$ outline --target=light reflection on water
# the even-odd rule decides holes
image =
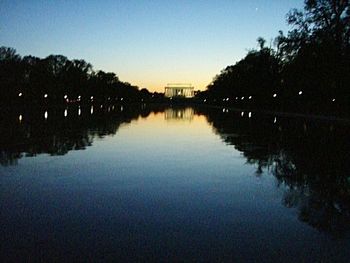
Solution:
[[[248,112],[239,112],[223,109],[189,108],[152,108],[142,105],[139,109],[124,105],[114,112],[114,106],[98,105],[85,108],[51,109],[48,119],[48,110],[17,113],[3,117],[4,123],[0,128],[0,178],[2,233],[0,240],[3,245],[1,253],[10,259],[26,259],[40,256],[47,260],[60,257],[64,260],[117,258],[123,260],[169,260],[176,259],[220,261],[254,260],[265,261],[339,261],[348,259],[350,248],[350,206],[349,147],[348,143],[349,125],[335,122],[286,118],[278,117]]]

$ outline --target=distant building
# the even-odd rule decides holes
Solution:
[[[167,84],[167,86],[165,88],[165,97],[171,98],[174,97],[179,97],[190,98],[194,97],[194,88],[191,84],[183,83],[173,83],[171,84]]]

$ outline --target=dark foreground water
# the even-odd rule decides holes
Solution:
[[[236,112],[225,109],[159,108],[120,106],[96,106],[62,109],[2,112],[0,129],[0,240],[2,261],[58,261],[169,261],[174,260],[270,262],[350,262],[350,188],[349,123],[301,118],[285,118],[246,112]]]

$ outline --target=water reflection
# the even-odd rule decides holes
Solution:
[[[168,108],[158,107],[149,108],[145,105],[138,107],[121,106],[117,108],[99,105],[83,108],[50,109],[50,118],[48,118],[48,110],[34,110],[23,113],[3,114],[1,118],[0,133],[0,164],[4,166],[15,165],[22,156],[34,156],[44,153],[52,155],[63,155],[73,150],[82,150],[94,144],[94,139],[117,133],[121,124],[128,123],[140,117],[145,118],[152,112],[164,112],[165,120],[182,120],[191,121],[196,114],[204,115],[216,134],[228,145],[232,145],[236,149],[241,152],[247,163],[255,167],[255,175],[260,176],[274,176],[280,188],[284,190],[282,203],[289,208],[295,208],[298,212],[298,219],[317,229],[331,234],[337,237],[349,235],[350,229],[350,147],[348,137],[350,129],[348,124],[331,122],[278,117],[278,126],[276,125],[277,117],[248,112],[248,118],[244,118],[244,112],[226,111],[224,115],[221,109]],[[81,114],[89,110],[91,114]]]
[[[121,112],[107,111],[107,107],[102,107],[94,114],[94,106],[90,106],[90,115],[82,114],[84,109],[80,107],[72,107],[64,109],[50,109],[50,119],[48,114],[48,110],[37,109],[26,112],[26,118],[24,119],[22,114],[15,113],[9,114],[5,113],[0,116],[1,121],[0,130],[0,164],[4,166],[17,164],[17,160],[24,156],[35,156],[39,154],[46,153],[52,155],[63,155],[72,150],[82,150],[89,146],[91,146],[95,137],[102,137],[116,133],[120,125],[124,123],[128,123],[132,120],[138,118],[141,113],[139,108],[123,107]],[[149,115],[151,110],[144,109],[143,114]],[[39,117],[44,115],[44,120]]]
[[[165,110],[165,119],[168,120],[185,120],[190,121],[193,119],[194,115],[194,109],[192,108],[169,108]]]
[[[349,124],[310,120],[307,125],[304,119],[296,118],[279,118],[279,126],[270,125],[271,117],[262,115],[252,121],[242,118],[237,118],[235,114],[223,115],[218,111],[207,110],[203,112],[215,130],[227,144],[232,145],[243,154],[248,163],[255,166],[257,175],[272,174],[277,180],[279,185],[287,189],[284,194],[283,202],[286,207],[294,207],[298,209],[298,216],[300,220],[320,230],[332,233],[335,237],[350,233],[350,147],[349,140],[350,128]],[[272,117],[274,123],[278,122],[276,117]]]

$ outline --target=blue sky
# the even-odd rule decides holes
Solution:
[[[269,41],[277,35],[278,30],[288,31],[288,27],[285,21],[286,14],[292,8],[302,8],[303,0],[218,0],[214,1],[198,0],[148,0],[99,1],[61,0],[32,1],[0,0],[0,45],[13,47],[22,55],[32,55],[43,57],[53,54],[62,54],[71,59],[80,57],[93,64],[95,70],[113,71],[124,81],[137,85],[141,88],[145,87],[152,91],[162,91],[166,83],[181,82],[191,83],[198,89],[204,89],[219,71],[244,57],[248,49],[257,47],[256,40],[260,35]]]

